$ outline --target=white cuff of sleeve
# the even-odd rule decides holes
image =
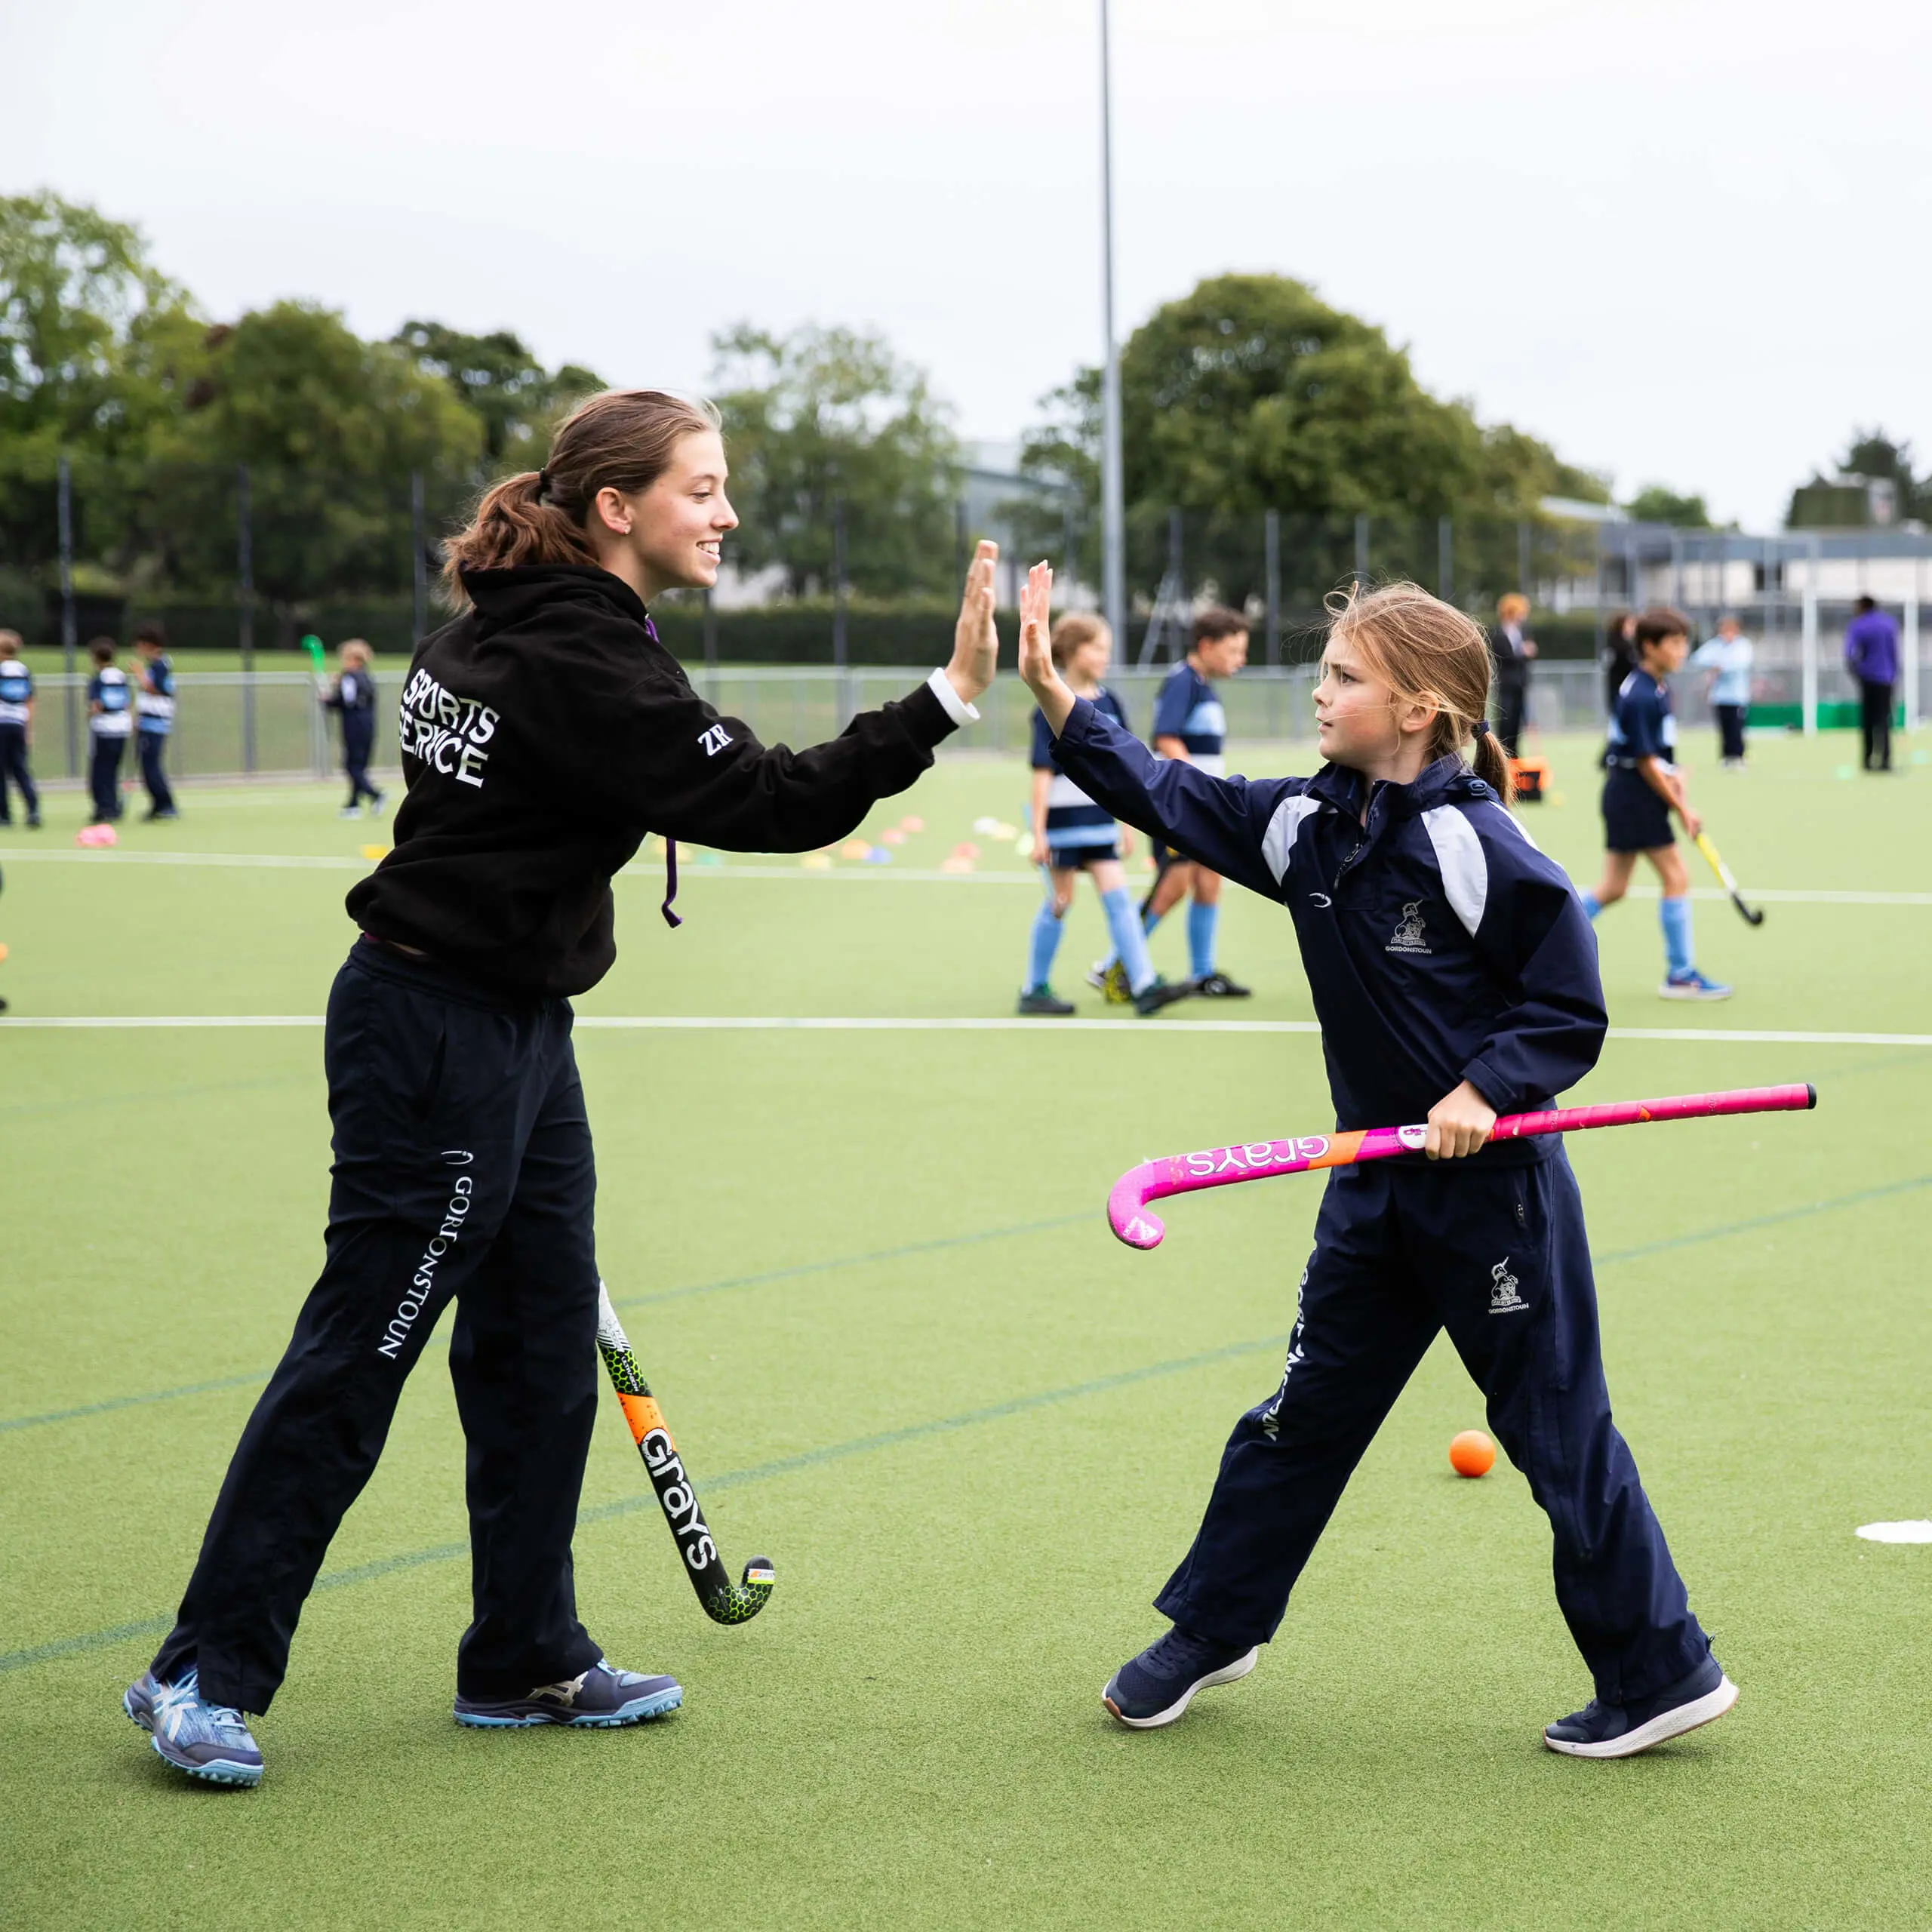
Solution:
[[[980,714],[976,707],[961,699],[943,668],[934,671],[928,681],[929,687],[956,727],[980,721]]]

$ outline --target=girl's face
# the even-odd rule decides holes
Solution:
[[[1097,683],[1103,678],[1111,662],[1111,639],[1105,632],[1078,645],[1069,659],[1069,669],[1076,678],[1083,682]]]
[[[1324,759],[1354,769],[1382,764],[1396,754],[1403,736],[1398,723],[1398,700],[1389,686],[1374,675],[1364,656],[1350,641],[1331,638],[1323,654],[1321,678],[1312,694],[1318,725],[1318,748]]]
[[[715,432],[688,433],[678,441],[666,470],[646,491],[629,496],[613,490],[600,491],[592,513],[614,536],[621,537],[645,582],[655,589],[711,587],[718,577],[723,538],[740,521],[725,495],[727,468],[721,438]]]

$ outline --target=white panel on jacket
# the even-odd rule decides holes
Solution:
[[[1487,900],[1487,866],[1479,837],[1462,809],[1454,806],[1441,806],[1424,811],[1421,818],[1438,860],[1448,903],[1472,937],[1481,924]]]
[[[1320,801],[1305,793],[1284,798],[1271,817],[1261,844],[1264,860],[1278,884],[1281,881],[1288,864],[1291,850],[1303,820],[1320,810]]]

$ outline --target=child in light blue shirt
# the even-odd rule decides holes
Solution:
[[[1742,769],[1745,764],[1745,724],[1750,700],[1754,648],[1752,639],[1743,635],[1736,616],[1727,613],[1720,620],[1716,635],[1703,643],[1687,660],[1687,667],[1715,673],[1708,695],[1719,731],[1721,764],[1725,769]]]

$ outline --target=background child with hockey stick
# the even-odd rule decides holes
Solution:
[[[1324,767],[1312,779],[1223,779],[1152,755],[1066,687],[1045,645],[1051,574],[1043,565],[1029,579],[1020,667],[1052,728],[1062,768],[1124,820],[1289,909],[1321,1029],[1339,1130],[1427,1118],[1425,1149],[1410,1157],[1336,1171],[1324,1195],[1281,1385],[1235,1425],[1195,1542],[1156,1601],[1174,1627],[1109,1681],[1107,1708],[1135,1728],[1173,1722],[1199,1690],[1247,1675],[1279,1624],[1291,1589],[1357,1462],[1438,1330],[1445,1329],[1486,1398],[1488,1422],[1551,1519],[1558,1601],[1595,1681],[1592,1702],[1543,1731],[1551,1749],[1580,1756],[1626,1756],[1721,1715],[1737,1697],[1692,1612],[1629,1449],[1611,1419],[1581,1198],[1559,1142],[1488,1142],[1497,1113],[1545,1106],[1594,1066],[1607,1026],[1592,934],[1567,878],[1536,850],[1506,810],[1506,765],[1484,721],[1491,667],[1484,634],[1470,619],[1410,584],[1343,599],[1337,608],[1315,699]]]
[[[1708,978],[1695,967],[1690,882],[1684,858],[1675,844],[1669,817],[1675,811],[1694,841],[1701,829],[1701,820],[1690,804],[1675,755],[1678,734],[1669,677],[1684,666],[1688,651],[1689,620],[1675,611],[1658,608],[1643,612],[1633,631],[1637,663],[1620,688],[1610,724],[1601,801],[1606,845],[1603,872],[1595,888],[1582,895],[1582,906],[1590,919],[1626,896],[1640,854],[1656,872],[1663,891],[1659,910],[1667,968],[1659,995],[1675,1000],[1718,1001],[1730,997],[1731,987]]]

